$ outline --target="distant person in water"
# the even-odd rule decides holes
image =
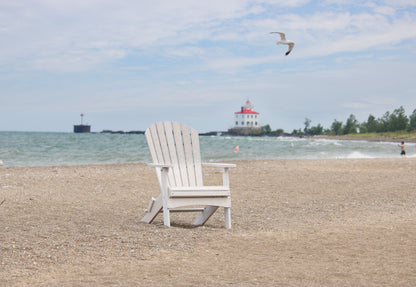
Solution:
[[[401,149],[401,153],[400,154],[402,158],[405,158],[406,156],[404,141],[402,141],[400,145],[399,143],[398,145]]]

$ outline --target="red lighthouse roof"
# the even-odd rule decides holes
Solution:
[[[241,110],[234,113],[237,114],[259,114],[259,113],[254,111],[253,106],[249,100],[247,100],[245,105],[241,107]]]

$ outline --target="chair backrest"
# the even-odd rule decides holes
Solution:
[[[203,186],[202,173],[198,132],[184,124],[168,121],[163,122],[158,122],[150,126],[145,133],[146,138],[152,158],[154,164],[164,164],[173,166],[169,169],[168,178],[168,185],[172,187],[184,186],[186,187]],[[160,184],[160,169],[156,169],[157,174]]]

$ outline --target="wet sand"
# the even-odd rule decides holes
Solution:
[[[202,228],[191,225],[197,213],[172,213],[172,228],[162,226],[162,214],[158,216],[153,224],[143,224],[140,220],[151,196],[156,196],[159,192],[157,180],[153,169],[141,164],[72,166],[64,167],[0,168],[0,286],[227,286],[414,286],[416,281],[416,158],[403,159],[291,160],[237,161],[237,168],[231,170],[232,208],[232,230],[224,229],[223,213],[219,210]],[[221,183],[221,174],[217,169],[205,168],[205,180],[208,185]]]

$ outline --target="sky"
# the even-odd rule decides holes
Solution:
[[[416,0],[352,1],[346,0],[322,1],[294,0],[212,0],[208,1],[172,0],[73,0],[69,1],[47,0],[0,0],[0,131],[33,131],[72,132],[73,125],[81,123],[80,114],[84,114],[83,124],[90,124],[92,131],[99,132],[105,129],[130,131],[143,130],[156,121],[169,120],[184,122],[201,132],[228,130],[234,123],[234,114],[249,99],[260,116],[261,125],[269,124],[273,130],[280,129],[289,132],[304,127],[305,118],[311,119],[311,126],[321,125],[328,129],[334,120],[345,122],[352,113],[359,122],[366,121],[370,114],[378,118],[402,105],[409,116],[416,107]],[[290,55],[285,56],[287,45],[277,45],[278,34],[269,34],[273,31],[286,32],[286,38],[296,43]]]

